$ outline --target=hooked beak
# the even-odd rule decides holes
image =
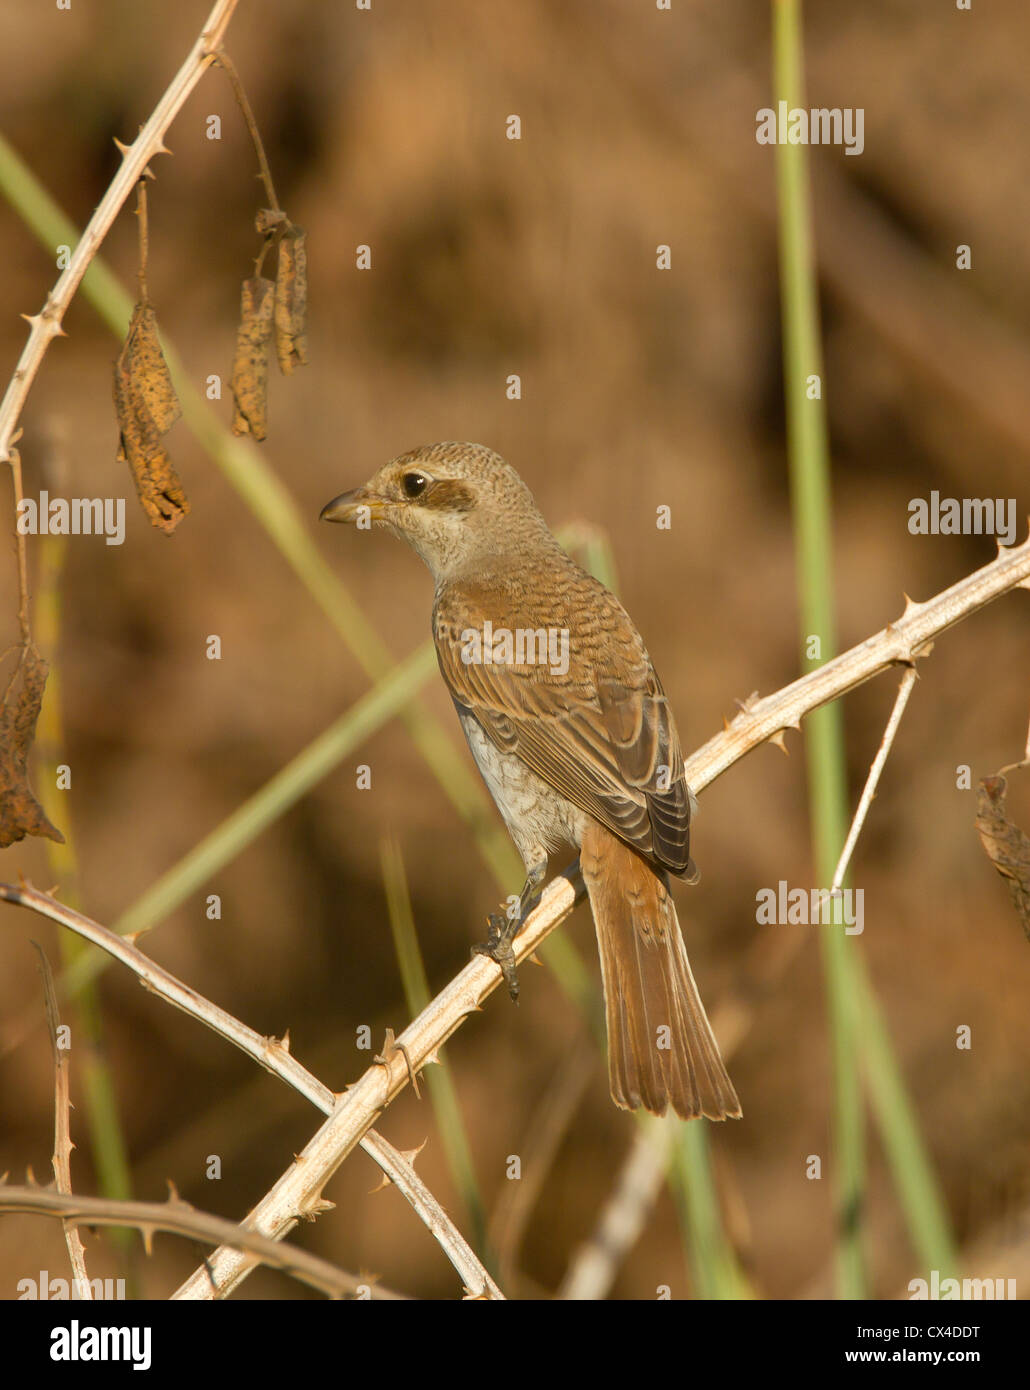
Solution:
[[[362,508],[366,508],[368,517],[372,521],[381,520],[388,500],[364,487],[360,487],[339,495],[326,504],[321,511],[319,519],[334,522],[353,524],[357,522]]]

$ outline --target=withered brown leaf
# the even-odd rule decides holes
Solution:
[[[153,449],[132,455],[127,452],[127,443],[124,433],[117,457],[129,462],[140,503],[152,524],[170,534],[190,510],[190,505],[179,477],[165,448],[159,444]]]
[[[156,319],[153,308],[148,302],[136,303],[123,348],[116,365],[116,371],[124,373],[149,416],[159,435],[165,435],[182,413],[159,341]]]
[[[43,836],[64,843],[64,836],[51,824],[29,786],[27,767],[49,667],[32,645],[23,649],[19,673],[0,705],[0,848],[5,848],[29,835]]]
[[[119,458],[129,464],[144,511],[153,525],[169,534],[189,511],[189,504],[180,480],[160,439],[180,416],[181,410],[159,342],[155,315],[149,303],[141,302],[136,305],[124,345],[115,365],[114,394],[120,432]]]
[[[998,872],[1006,879],[1014,906],[1030,941],[1030,837],[1009,819],[1005,807],[1007,779],[999,773],[980,780],[977,792],[977,813],[975,824],[985,851]]]
[[[235,405],[232,429],[236,435],[251,433],[257,440],[264,440],[267,432],[267,383],[276,286],[266,277],[253,277],[243,282],[241,294],[241,315],[231,382]]]
[[[295,368],[308,363],[306,332],[307,289],[306,236],[303,230],[290,226],[279,239],[275,308],[275,332],[277,356],[281,372],[286,375],[291,374]]]

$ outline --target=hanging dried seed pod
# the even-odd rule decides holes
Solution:
[[[1028,939],[1030,941],[1030,838],[1008,815],[1006,809],[1007,780],[1003,773],[1012,769],[1003,769],[994,775],[981,779],[977,789],[977,813],[975,825],[987,855],[1000,875],[1006,879],[1013,904]]]
[[[231,382],[235,405],[232,429],[235,434],[251,433],[257,440],[264,440],[267,432],[267,384],[276,286],[266,277],[253,277],[243,282],[241,297],[241,315]]]
[[[65,838],[50,822],[29,786],[27,767],[49,667],[31,644],[23,648],[19,672],[0,700],[0,849],[5,848],[29,835],[42,836],[63,844]],[[18,680],[21,688],[14,693]]]
[[[275,305],[275,336],[278,361],[282,373],[288,375],[298,366],[307,364],[306,319],[307,298],[306,235],[304,231],[289,225],[279,239]]]
[[[152,525],[170,534],[190,510],[190,505],[179,477],[164,446],[159,442],[145,449],[138,448],[138,439],[123,432],[118,453],[118,458],[129,463],[140,502]]]
[[[148,302],[136,303],[123,348],[115,369],[130,379],[132,387],[142,401],[159,435],[164,435],[181,415],[181,409],[160,344],[154,310]]]
[[[120,432],[119,459],[128,463],[144,510],[152,524],[169,534],[189,511],[189,504],[180,480],[160,439],[180,416],[181,410],[159,342],[155,314],[148,302],[136,304],[125,342],[114,368],[114,395]]]

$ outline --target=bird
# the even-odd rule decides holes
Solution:
[[[670,875],[692,883],[699,877],[689,852],[691,814],[697,804],[687,784],[682,749],[670,705],[640,634],[615,594],[576,563],[553,535],[522,478],[499,454],[481,444],[447,441],[414,448],[380,467],[368,482],[329,501],[319,517],[369,530],[382,527],[408,542],[429,568],[434,584],[432,627],[438,663],[474,760],[524,863],[523,890],[507,912],[490,914],[488,940],[475,948],[498,962],[513,998],[519,996],[512,941],[539,899],[551,853],[564,842],[577,847],[598,940],[607,1029],[609,1089],[617,1107],[663,1115],[671,1108],[681,1119],[740,1117],[741,1107],[695,984],[670,888]]]

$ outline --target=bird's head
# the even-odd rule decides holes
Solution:
[[[380,524],[410,543],[430,569],[437,583],[464,574],[483,570],[500,555],[516,554],[529,545],[554,541],[527,488],[515,471],[496,453],[477,443],[444,442],[415,448],[383,465],[366,484],[333,499],[321,510],[320,519],[353,524],[364,529]]]

